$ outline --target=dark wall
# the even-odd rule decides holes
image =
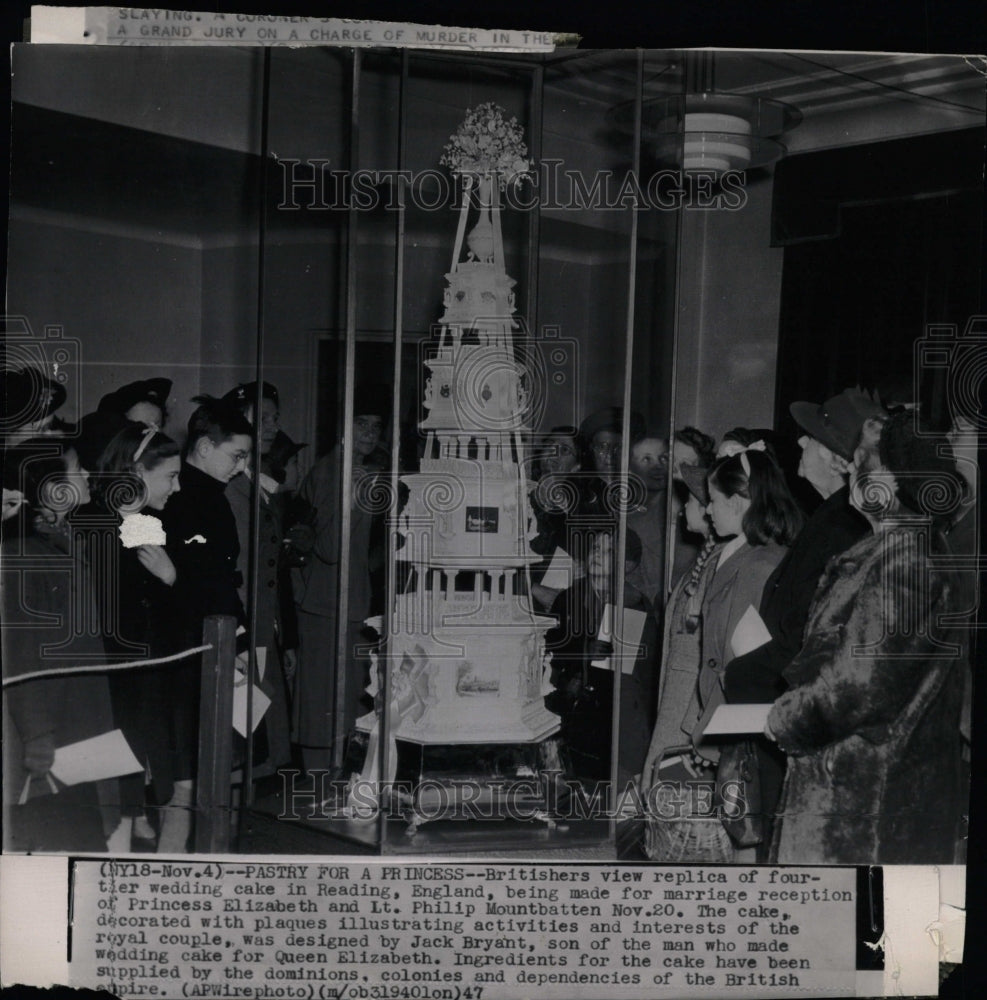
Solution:
[[[821,401],[852,384],[895,391],[941,400],[933,382],[942,375],[914,369],[917,346],[930,325],[953,324],[960,332],[981,307],[983,191],[978,164],[982,162],[984,132],[972,131],[796,157],[778,167],[774,218],[776,239],[785,243],[776,410],[779,427],[792,427],[787,406],[796,399]]]

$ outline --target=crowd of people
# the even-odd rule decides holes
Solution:
[[[713,809],[663,809],[661,795],[647,825],[646,851],[655,860],[713,860],[806,863],[950,863],[961,854],[964,757],[972,667],[967,641],[976,604],[975,574],[958,572],[956,558],[975,555],[976,479],[968,428],[954,423],[951,446],[910,408],[892,414],[857,391],[847,390],[822,404],[794,403],[790,411],[801,429],[799,474],[818,494],[814,509],[799,511],[762,440],[721,445],[723,456],[705,473],[692,469],[686,482],[702,503],[708,493],[712,532],[693,566],[669,597],[657,720],[640,779],[644,795],[659,789],[668,775],[709,785]],[[769,707],[766,723],[755,712],[742,736],[708,736],[711,711],[719,704]],[[764,552],[757,569],[730,572],[735,560]],[[724,786],[739,782],[743,810],[730,809]],[[750,609],[758,614],[760,636],[740,619]],[[773,498],[774,514],[765,518],[765,488]],[[955,457],[962,449],[966,475],[961,475]],[[731,614],[721,612],[725,589]],[[663,768],[673,758],[679,770]]]
[[[917,408],[887,408],[858,389],[847,389],[821,404],[795,402],[790,412],[803,434],[796,442],[771,429],[734,428],[719,441],[691,426],[667,439],[649,430],[639,415],[609,406],[534,442],[530,497],[537,526],[527,599],[556,622],[547,635],[552,687],[545,704],[560,716],[559,740],[576,776],[633,785],[646,807],[642,851],[654,861],[952,862],[962,835],[963,759],[969,738],[972,677],[967,622],[977,603],[976,578],[948,556],[976,554],[977,435],[973,420],[957,417],[947,435],[933,431]],[[249,751],[261,768],[331,769],[367,701],[364,622],[383,609],[381,513],[364,502],[369,482],[390,463],[381,446],[391,394],[380,388],[356,392],[349,449],[338,445],[298,477],[298,445],[281,430],[279,390],[268,382],[239,384],[222,397],[196,397],[181,443],[164,432],[171,382],[154,378],[117,388],[74,426],[57,420],[65,390],[37,373],[7,373],[3,517],[5,777],[5,841],[12,850],[189,850],[199,735],[199,657],[180,654],[201,644],[205,617],[230,614],[238,624],[242,666],[254,665],[268,705]],[[128,775],[65,784],[55,763],[58,749],[119,728],[138,763]],[[642,623],[632,663],[619,680],[619,731],[614,740],[615,641],[602,625],[618,601]],[[747,706],[745,727],[725,736],[712,724],[720,709]],[[676,789],[708,791],[667,809]],[[340,510],[342,481],[352,484],[348,511]],[[62,672],[90,663],[106,669]]]
[[[632,775],[646,822],[641,850],[652,860],[670,862],[949,863],[962,857],[973,670],[969,642],[977,605],[977,436],[973,420],[958,416],[947,433],[937,432],[916,406],[885,406],[858,389],[848,389],[819,404],[797,401],[789,409],[802,434],[795,442],[770,429],[733,428],[718,442],[694,428],[681,428],[670,442],[649,436],[639,417],[612,407],[589,416],[580,427],[558,427],[546,439],[533,495],[540,531],[534,545],[544,560],[532,573],[532,597],[558,624],[548,635],[555,689],[547,702],[562,718],[562,737],[578,771],[595,779],[616,773],[620,791]],[[625,513],[623,607],[650,612],[659,631],[643,631],[633,671],[621,678],[616,769],[610,769],[613,672],[604,668],[614,645],[600,640],[603,606],[616,599],[614,547],[620,510]],[[570,555],[578,577],[567,589],[552,589],[538,578],[560,549]],[[618,475],[624,423],[630,428],[628,480]],[[730,726],[714,723],[719,707],[735,708]],[[664,531],[669,504],[675,530]],[[666,533],[676,551],[664,552]]]
[[[196,397],[182,446],[164,431],[171,381],[162,378],[132,383],[108,394],[74,426],[55,421],[66,394],[38,372],[14,372],[5,374],[7,431],[4,456],[3,567],[4,596],[5,842],[9,850],[184,851],[191,845],[199,742],[200,656],[183,654],[202,645],[204,620],[210,615],[231,615],[237,623],[237,651],[245,655],[251,633],[256,638],[256,681],[268,700],[250,750],[256,763],[271,770],[292,762],[289,693],[299,650],[297,615],[285,555],[285,486],[298,485],[297,455],[301,447],[279,429],[279,396],[272,384],[239,384],[222,398]],[[136,761],[130,773],[113,778],[60,782],[57,750],[119,729]],[[254,481],[259,495],[256,533],[252,514]],[[247,747],[234,745],[234,762],[243,763]],[[256,476],[252,463],[256,437],[261,461]],[[241,654],[239,668],[246,671],[251,658]],[[33,418],[15,427],[18,413]]]

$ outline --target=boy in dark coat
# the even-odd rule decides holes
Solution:
[[[172,497],[161,516],[168,539],[167,548],[181,582],[180,592],[179,625],[193,646],[201,642],[203,619],[210,615],[232,615],[242,624],[246,616],[238,592],[240,581],[237,565],[240,549],[236,522],[225,492],[226,485],[245,468],[250,456],[253,430],[249,422],[233,404],[204,398],[189,420],[186,452],[180,475],[181,490]]]
[[[178,576],[174,595],[175,633],[186,647],[201,645],[204,618],[211,615],[233,615],[242,626],[246,616],[237,590],[240,580],[237,566],[239,543],[235,518],[224,492],[228,482],[245,468],[252,446],[252,426],[234,405],[200,396],[200,404],[189,419],[186,452],[180,475],[180,491],[173,495],[160,516],[167,536],[167,550]],[[163,822],[158,852],[184,852],[191,823],[192,790],[196,767],[201,666],[195,657],[175,671],[174,682],[186,691],[184,716],[175,720],[177,731],[173,772],[175,778],[171,817],[186,817],[184,824],[168,820]]]

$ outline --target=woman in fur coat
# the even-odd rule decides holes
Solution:
[[[965,651],[958,630],[943,623],[943,616],[955,610],[956,581],[934,559],[942,550],[940,524],[963,494],[952,460],[941,457],[938,436],[917,432],[915,414],[909,410],[887,420],[876,451],[858,447],[851,488],[852,500],[872,522],[874,533],[831,561],[822,577],[809,618],[803,648],[784,673],[789,690],[774,703],[765,732],[789,755],[770,861],[809,864],[952,863],[961,801],[961,746],[959,725]]]

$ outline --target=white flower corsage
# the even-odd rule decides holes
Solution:
[[[156,516],[134,513],[124,516],[119,527],[120,540],[125,548],[135,548],[145,544],[152,545],[166,545],[166,536],[161,522]]]

